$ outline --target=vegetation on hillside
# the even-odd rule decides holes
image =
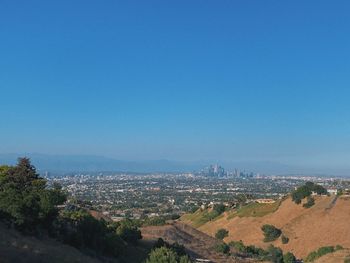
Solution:
[[[305,262],[312,262],[321,257],[325,255],[330,253],[334,253],[336,251],[343,249],[343,247],[339,245],[335,246],[328,246],[322,247],[317,250],[312,252],[306,257]]]
[[[46,185],[46,181],[37,174],[35,168],[30,163],[29,159],[23,158],[19,160],[17,165],[12,167],[2,166],[0,170],[0,215],[2,220],[22,231],[28,233],[37,233],[44,229],[50,229],[52,226],[52,222],[57,218],[58,214],[57,205],[63,204],[67,198],[58,185],[54,185],[50,190]]]
[[[68,210],[59,211],[58,206],[62,204],[66,201],[66,195],[62,190],[60,186],[55,184],[51,187],[48,186],[46,180],[40,177],[37,173],[35,168],[27,158],[20,158],[16,166],[11,167],[5,166],[0,166],[0,220],[4,223],[28,235],[44,235],[52,237],[58,240],[75,247],[91,255],[117,257],[123,254],[123,252],[128,244],[136,244],[141,237],[141,234],[137,227],[132,221],[126,220],[116,223],[109,223],[103,220],[96,220],[89,212],[78,207]]]
[[[281,237],[282,244],[287,244],[289,242],[289,238],[287,236],[283,235]]]
[[[315,203],[315,199],[313,197],[309,196],[307,197],[307,201],[304,205],[303,203],[303,207],[308,208],[312,207]]]
[[[261,229],[262,229],[264,236],[264,242],[270,242],[275,240],[279,238],[282,233],[282,231],[274,226],[272,225],[266,224],[264,225],[263,225]]]
[[[190,263],[191,261],[188,255],[186,254],[184,246],[180,245],[176,243],[172,244],[167,243],[163,239],[159,238],[156,243],[147,260],[146,259],[146,263]]]
[[[244,206],[237,210],[237,216],[242,217],[261,217],[274,212],[278,209],[281,203],[281,200],[279,200],[274,203],[270,204],[266,204],[258,203],[254,202]]]
[[[226,237],[228,236],[229,232],[229,231],[223,228],[222,228],[218,230],[215,235],[216,238],[222,240]]]
[[[292,192],[291,197],[292,195],[292,199],[296,204],[300,204],[303,199],[311,195],[313,192],[319,195],[322,195],[327,194],[327,190],[323,187],[320,185],[316,184],[312,182],[306,182],[305,185],[299,187],[295,190]]]
[[[274,245],[271,245],[265,250],[261,248],[256,247],[252,245],[247,246],[246,247],[242,241],[232,241],[228,244],[229,246],[231,251],[245,258],[248,257],[255,258],[259,260],[272,262],[277,263],[295,263],[296,261],[295,256],[291,253],[286,253],[284,256],[281,249],[273,246]]]
[[[198,227],[210,221],[215,220],[219,218],[222,216],[226,208],[223,204],[215,204],[212,209],[207,209],[201,210],[203,209],[198,209],[197,211],[192,214],[188,214],[183,216],[182,219],[191,221],[191,222],[194,227]]]

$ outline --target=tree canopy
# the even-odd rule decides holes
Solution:
[[[6,167],[2,166],[0,170],[0,210],[3,218],[5,218],[19,229],[29,232],[32,232],[41,227],[47,228],[53,221],[56,217],[58,213],[57,205],[63,204],[66,199],[66,196],[58,185],[54,185],[53,188],[48,188],[46,181],[37,174],[35,167],[31,165],[30,160],[26,158],[19,158],[16,166],[10,167]]]

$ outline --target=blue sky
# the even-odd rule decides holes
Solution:
[[[269,161],[322,169],[350,168],[350,28],[350,1],[111,1],[15,1],[5,0],[0,2],[0,89],[1,93],[0,114],[1,122],[0,153],[17,152],[34,152],[58,154],[94,154],[129,160],[168,159],[174,160]]]

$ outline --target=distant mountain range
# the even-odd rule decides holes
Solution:
[[[58,173],[79,172],[98,172],[103,171],[126,172],[148,173],[149,172],[189,172],[197,170],[203,167],[204,163],[197,163],[191,162],[191,163],[163,160],[139,161],[123,161],[101,156],[85,155],[53,155],[43,154],[30,153],[26,154],[0,154],[0,164],[8,164],[12,165],[16,163],[18,157],[28,157],[40,172],[46,171]]]
[[[36,166],[39,172],[50,172],[59,174],[77,172],[131,172],[138,173],[161,172],[191,172],[198,171],[211,164],[217,163],[211,160],[191,161],[173,161],[164,159],[158,160],[136,161],[129,161],[119,160],[107,157],[91,155],[57,155],[33,153],[12,153],[10,154],[0,154],[0,164],[8,164],[12,165],[16,163],[18,157],[29,157],[34,165]],[[332,171],[319,171],[315,169],[305,169],[301,167],[297,167],[283,164],[277,162],[259,161],[224,161],[218,163],[230,172],[236,169],[243,171],[279,175],[293,174],[298,175],[321,175],[332,174]],[[341,175],[348,174],[346,170],[336,172],[335,174]]]

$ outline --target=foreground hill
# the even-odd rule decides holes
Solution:
[[[63,244],[48,238],[39,239],[34,237],[24,236],[18,232],[12,229],[9,229],[0,223],[0,261],[4,263],[17,262],[17,263],[26,262],[54,262],[52,263],[71,262],[98,263],[100,261],[83,254],[78,250],[73,247]]]
[[[279,207],[272,207],[271,212],[258,213],[262,210],[262,206],[257,207],[257,214],[252,207],[250,211],[230,213],[225,213],[225,215],[211,221],[205,223],[198,226],[198,219],[195,223],[188,217],[183,217],[184,222],[190,224],[195,224],[198,229],[212,236],[214,236],[218,229],[223,228],[229,230],[229,235],[225,238],[225,242],[241,240],[246,244],[252,244],[264,248],[271,244],[281,248],[286,252],[290,251],[299,258],[304,258],[311,252],[322,246],[335,245],[342,245],[343,247],[350,248],[350,229],[349,225],[350,219],[350,200],[345,198],[338,198],[334,196],[317,196],[315,205],[307,209],[300,205],[295,204],[290,197],[280,203]],[[268,243],[263,242],[264,237],[261,228],[265,224],[271,224],[281,229],[284,235],[289,238],[288,244],[282,244],[281,239]]]

